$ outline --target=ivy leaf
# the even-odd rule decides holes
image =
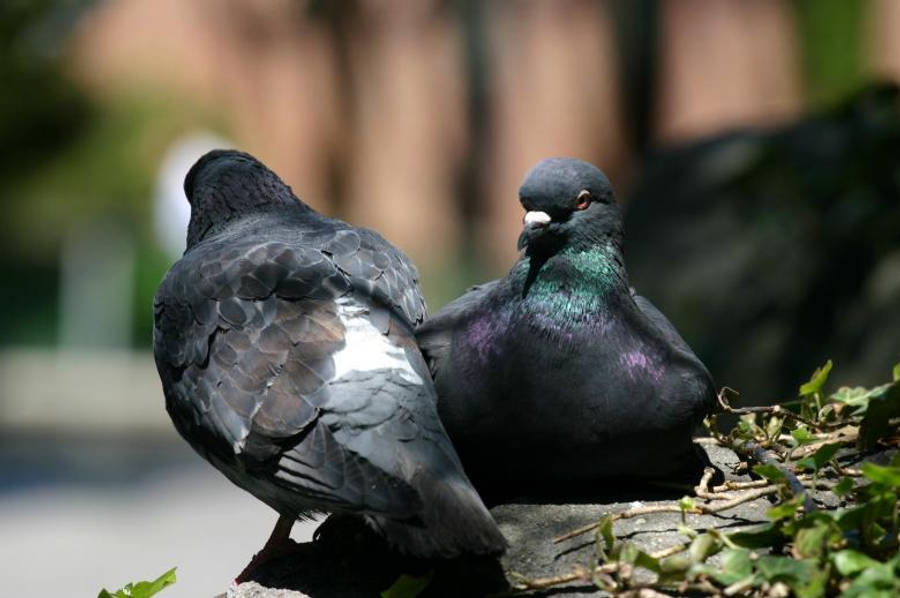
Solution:
[[[640,549],[634,562],[635,565],[651,571],[657,574],[661,572],[661,568],[659,560],[647,553],[641,550]]]
[[[832,490],[837,496],[842,497],[848,494],[854,488],[854,484],[853,480],[849,477],[843,477],[834,487]]]
[[[834,514],[835,520],[842,531],[846,533],[851,532],[854,530],[859,530],[863,523],[868,506],[857,506],[855,507],[846,509],[842,511],[839,511]]]
[[[661,572],[659,560],[653,557],[639,548],[638,546],[631,542],[621,542],[617,559],[622,562],[647,569],[655,573]]]
[[[817,439],[806,427],[799,427],[791,431],[791,435],[796,443],[797,448],[813,442]]]
[[[595,545],[597,556],[603,560],[607,560],[609,554],[613,549],[615,545],[615,537],[613,531],[613,515],[607,514],[599,522],[596,534]]]
[[[660,572],[661,576],[667,579],[679,579],[678,574],[684,575],[684,573],[694,565],[689,556],[682,554],[677,554],[660,560]]]
[[[900,579],[894,573],[894,563],[882,563],[869,559],[871,561],[868,566],[858,570],[859,574],[847,588],[841,594],[841,598],[892,598],[900,594]]]
[[[776,438],[781,432],[784,420],[783,418],[775,417],[771,417],[766,423],[765,431],[767,438]]]
[[[876,465],[872,463],[863,463],[861,467],[862,472],[865,477],[874,482],[886,485],[895,488],[900,487],[900,467],[885,467]]]
[[[742,547],[751,549],[769,547],[782,543],[783,535],[777,526],[771,523],[769,523],[751,530],[736,532],[727,536],[732,543]]]
[[[175,583],[176,579],[176,568],[173,567],[151,582],[142,581],[135,584],[132,589],[132,598],[148,598],[156,594],[166,587]]]
[[[841,594],[841,598],[895,598],[900,592],[900,584],[897,583],[897,579],[890,574],[881,570],[867,570],[849,585]]]
[[[795,465],[817,471],[824,465],[831,460],[840,448],[840,444],[836,443],[826,444],[819,448],[814,454],[809,457],[799,460]]]
[[[802,396],[809,396],[820,392],[826,381],[833,366],[833,362],[829,359],[826,363],[815,371],[808,382],[807,382],[800,386],[799,393]]]
[[[760,464],[753,467],[753,471],[770,482],[777,483],[784,481],[786,477],[784,472],[779,468],[772,464]]]
[[[770,509],[767,513],[767,517],[773,521],[777,521],[788,518],[793,518],[802,505],[803,500],[803,496],[799,496],[783,502]]]
[[[823,522],[817,522],[813,527],[805,528],[799,530],[796,535],[794,543],[795,551],[802,557],[812,557],[817,558],[821,557],[825,549],[825,542],[829,538],[831,530],[828,525]]]
[[[884,387],[878,387],[871,389],[867,389],[863,387],[847,387],[846,386],[838,389],[835,393],[831,395],[830,400],[834,402],[843,404],[855,408],[854,415],[862,414],[868,405],[871,397],[884,391]]]
[[[722,552],[721,565],[717,566],[708,563],[698,564],[690,568],[688,575],[694,578],[698,575],[706,575],[723,585],[728,586],[751,577],[753,573],[753,566],[750,550],[740,549],[727,549]]]
[[[871,397],[859,431],[859,447],[863,450],[871,450],[877,446],[877,441],[888,434],[890,430],[889,419],[900,416],[900,383],[895,382],[883,388],[883,391]]]
[[[143,581],[127,584],[121,589],[112,594],[103,588],[98,595],[98,598],[149,598],[155,595],[165,588],[176,582],[176,569],[174,567],[152,581]]]
[[[689,511],[693,511],[696,507],[695,501],[692,496],[685,495],[678,501],[678,505],[681,510],[683,514]]]
[[[850,549],[845,549],[831,555],[831,559],[837,569],[842,575],[850,577],[867,568],[881,565],[881,563],[860,552]]]
[[[696,537],[691,543],[689,547],[688,552],[691,560],[695,563],[703,562],[708,556],[717,552],[719,547],[713,536],[707,533],[705,533]]]
[[[898,363],[894,365],[892,373],[892,378],[894,382],[900,381],[900,362],[898,362]]]
[[[789,557],[767,555],[759,558],[757,562],[757,570],[761,577],[771,583],[781,582],[786,584],[796,595],[803,598],[823,595],[828,573],[820,570],[816,561],[811,559],[800,560]]]

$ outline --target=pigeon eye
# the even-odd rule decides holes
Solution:
[[[590,203],[592,198],[590,192],[587,190],[583,190],[579,192],[576,198],[575,209],[579,210],[583,210],[587,208]]]

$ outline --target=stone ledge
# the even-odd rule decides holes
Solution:
[[[404,559],[390,553],[373,533],[356,522],[331,518],[318,541],[296,545],[295,552],[267,563],[252,575],[252,580],[230,588],[228,598],[333,598],[378,596],[404,572],[416,575],[432,575],[431,582],[419,596],[425,598],[444,596],[477,596],[503,592],[506,573],[515,572],[531,578],[550,576],[570,572],[573,565],[590,563],[594,554],[593,535],[589,534],[557,544],[552,544],[552,538],[598,520],[606,513],[620,512],[638,505],[654,505],[662,500],[638,500],[649,493],[660,499],[660,491],[644,490],[601,503],[552,505],[522,504],[499,505],[491,511],[510,544],[508,552],[498,561],[491,559],[459,559],[434,566],[426,562]],[[615,522],[615,533],[618,538],[627,538],[648,551],[657,551],[684,541],[677,531],[682,519],[678,513],[657,513]],[[699,530],[713,528],[735,530],[766,521],[765,513],[772,504],[765,498],[759,498],[720,515],[688,515],[688,525]],[[750,478],[732,473],[739,460],[730,450],[715,446],[705,446],[711,460],[730,480],[746,480]],[[535,596],[574,597],[597,593],[595,586],[573,585],[528,595]],[[685,489],[665,491],[667,502],[691,492]]]

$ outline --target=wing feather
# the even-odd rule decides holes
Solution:
[[[335,370],[332,356],[344,346],[345,332],[335,300],[368,285],[387,307],[370,309],[373,328],[386,336],[394,308],[404,316],[418,317],[425,310],[421,298],[394,290],[400,280],[384,270],[398,259],[388,251],[374,250],[372,238],[349,230],[339,230],[319,248],[296,247],[282,241],[250,242],[225,248],[215,243],[197,246],[174,267],[161,286],[155,301],[155,351],[167,392],[167,405],[179,430],[191,443],[201,437],[206,445],[197,449],[225,461],[237,461],[254,468],[268,462],[274,484],[291,488],[302,498],[355,509],[411,514],[421,507],[417,494],[403,478],[403,473],[374,463],[348,445],[342,427],[355,428],[359,437],[363,427],[379,426],[396,415],[391,401],[337,401],[332,398]],[[402,437],[410,436],[415,425],[408,423]],[[405,269],[403,275],[414,281],[414,270]],[[365,389],[357,388],[354,397],[366,397]],[[395,423],[389,429],[400,434],[401,423]],[[343,419],[322,417],[330,411]]]

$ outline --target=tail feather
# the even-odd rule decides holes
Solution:
[[[488,555],[502,554],[506,549],[507,542],[478,495],[468,482],[464,478],[455,480],[423,480],[418,484],[422,497],[423,509],[417,520],[397,520],[378,515],[369,515],[369,523],[379,531],[400,551],[411,556],[421,558],[452,558],[465,554]]]

